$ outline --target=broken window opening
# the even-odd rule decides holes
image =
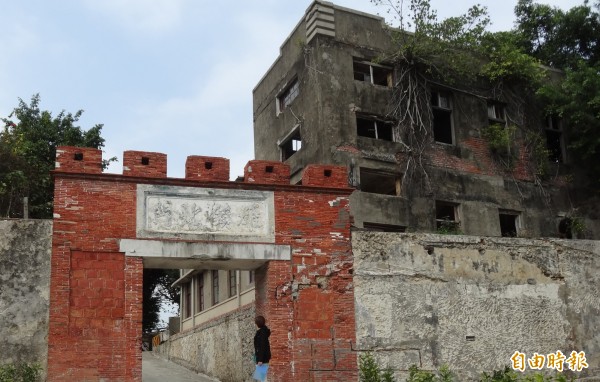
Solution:
[[[363,222],[363,228],[370,231],[383,232],[406,232],[406,228],[405,226],[385,224],[367,222]]]
[[[447,92],[437,91],[432,91],[431,95],[431,99],[433,119],[433,126],[434,140],[439,143],[453,144],[452,117],[452,109],[449,95]]]
[[[286,141],[280,144],[281,156],[283,162],[292,156],[301,149],[302,145],[302,141],[299,129],[297,131],[290,136]]]
[[[518,219],[519,215],[514,213],[506,212],[499,212],[499,216],[501,235],[503,237],[518,237]]]
[[[506,119],[505,106],[500,103],[492,101],[488,101],[487,109],[488,113],[488,119],[489,125],[498,124],[506,126]]]
[[[237,271],[235,270],[229,270],[228,273],[229,292],[229,296],[227,297],[232,297],[236,295],[237,293]]]
[[[199,273],[197,276],[197,281],[198,285],[197,290],[198,295],[197,298],[197,305],[196,312],[201,312],[205,309],[204,288],[204,273]]]
[[[276,105],[277,107],[277,114],[283,112],[294,100],[299,94],[299,84],[297,79],[294,79],[290,85],[277,97]]]
[[[360,190],[364,192],[387,195],[400,196],[401,194],[401,175],[392,173],[365,168],[360,168]]]
[[[393,72],[392,68],[375,64],[370,62],[354,60],[353,65],[354,79],[360,81],[367,82],[376,85],[389,87],[393,87]]]
[[[562,124],[560,118],[557,116],[548,116],[546,119],[545,133],[546,137],[546,147],[548,151],[548,158],[550,162],[557,163],[563,163],[563,143]]]
[[[191,283],[187,283],[183,285],[182,284],[184,298],[183,299],[183,319],[191,317],[191,311],[192,313],[191,304],[192,300],[191,299]]]
[[[357,135],[360,136],[377,139],[389,141],[394,141],[393,136],[393,123],[389,121],[380,120],[375,118],[361,117],[357,116],[356,120],[357,130]]]
[[[449,233],[457,231],[460,229],[460,221],[458,217],[458,204],[439,201],[435,202],[436,223],[436,227],[438,231],[448,232]]]
[[[215,305],[219,303],[219,271],[217,270],[213,270],[211,271],[212,281],[212,305]]]

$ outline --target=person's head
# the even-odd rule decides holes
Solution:
[[[264,316],[256,316],[255,320],[255,324],[260,328],[265,327],[266,320],[265,320]]]

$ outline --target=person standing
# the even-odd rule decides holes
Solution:
[[[262,382],[266,382],[266,376],[268,369],[268,364],[271,358],[271,353],[270,348],[269,337],[271,333],[270,329],[266,325],[265,317],[260,315],[255,318],[255,323],[258,328],[254,337],[254,344],[256,369],[253,378]]]

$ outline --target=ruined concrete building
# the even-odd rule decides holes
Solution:
[[[401,142],[406,140],[394,119],[390,118],[390,102],[397,79],[397,68],[385,59],[398,50],[383,18],[340,7],[328,2],[315,1],[281,47],[280,55],[253,91],[255,154],[256,159],[280,160],[290,165],[293,183],[299,183],[304,167],[314,162],[349,166],[350,184],[359,190],[351,196],[351,208],[355,227],[382,231],[451,232],[475,235],[517,237],[600,237],[600,225],[595,212],[577,203],[589,197],[581,189],[573,190],[573,184],[582,185],[579,180],[567,184],[565,174],[571,173],[578,164],[571,163],[567,149],[569,126],[563,126],[559,118],[532,113],[523,116],[523,106],[512,103],[505,97],[482,91],[476,94],[440,84],[429,86],[431,100],[428,112],[431,117],[431,138],[423,156],[426,173],[416,173],[404,179],[409,149]],[[516,159],[510,169],[504,168],[494,157],[483,132],[491,125],[516,126],[513,151]],[[524,127],[538,132],[548,146],[548,172],[555,175],[541,186],[534,175],[535,170],[526,145]],[[576,234],[569,227],[576,215],[580,226]],[[430,181],[431,188],[421,187],[426,180]]]

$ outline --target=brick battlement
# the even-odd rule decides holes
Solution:
[[[98,149],[64,146],[57,148],[55,173],[64,172],[86,174],[102,174],[102,151]],[[156,178],[167,178],[167,155],[162,153],[138,151],[125,151],[123,155],[123,175],[133,177]],[[185,168],[185,180],[200,181],[228,182],[230,178],[230,160],[226,158],[194,155],[187,157]],[[287,164],[275,161],[250,160],[244,168],[244,183],[268,185],[290,185],[290,168]],[[301,185],[331,188],[348,188],[348,176],[346,167],[330,165],[315,165],[307,165],[304,171]]]

